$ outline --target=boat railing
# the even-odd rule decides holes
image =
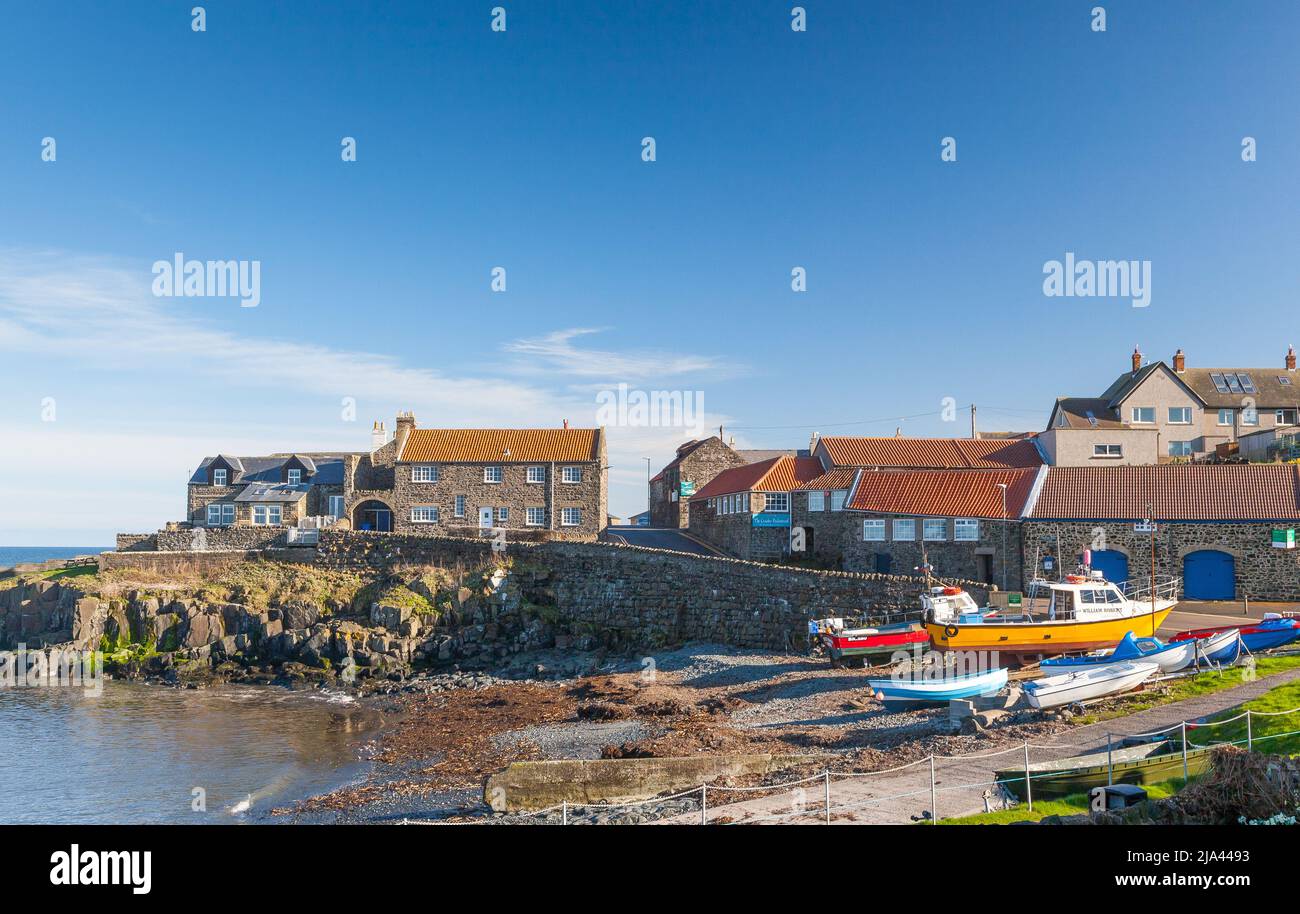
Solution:
[[[1182,578],[1177,576],[1162,575],[1157,577],[1154,584],[1148,579],[1131,579],[1124,584],[1122,589],[1126,598],[1132,601],[1150,602],[1154,593],[1155,600],[1178,600],[1182,590]]]

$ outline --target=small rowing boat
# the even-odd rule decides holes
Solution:
[[[1193,639],[1189,642],[1199,645],[1200,660],[1214,665],[1229,666],[1237,662],[1244,648],[1243,640],[1238,629],[1229,629],[1198,639]]]
[[[1192,639],[1200,639],[1235,629],[1240,632],[1242,641],[1246,649],[1253,653],[1257,653],[1283,646],[1300,639],[1300,619],[1290,618],[1273,613],[1268,613],[1257,623],[1239,626],[1223,626],[1199,629],[1182,632],[1174,636],[1172,640],[1176,642]]]
[[[1183,776],[1183,757],[1180,743],[1164,740],[1159,742],[1115,749],[1110,753],[1102,752],[1030,764],[1028,768],[1034,799],[1057,798],[1086,792],[1095,787],[1110,783],[1151,784]],[[995,779],[1021,800],[1026,798],[1025,767],[996,770]],[[1189,749],[1187,756],[1188,775],[1198,775],[1209,769],[1210,749]]]
[[[925,677],[921,675],[910,678],[885,678],[869,679],[868,684],[876,696],[888,705],[905,706],[945,703],[951,700],[969,698],[981,695],[994,695],[1006,686],[1008,677],[1007,667],[962,675]]]
[[[1052,671],[1063,671],[1105,665],[1124,660],[1146,660],[1157,663],[1162,673],[1177,672],[1193,664],[1197,658],[1197,641],[1165,644],[1155,637],[1137,638],[1129,631],[1113,650],[1096,654],[1051,658],[1042,661],[1041,666]]]
[[[916,645],[928,645],[929,637],[923,626],[915,622],[849,629],[843,628],[843,619],[826,619],[817,621],[817,634],[825,647],[833,665],[842,664],[859,667],[876,658],[886,658],[898,650],[909,651]]]
[[[1151,661],[1123,661],[1114,663],[1061,673],[1025,683],[1024,690],[1032,706],[1041,709],[1053,708],[1117,694],[1133,689],[1159,671],[1159,665]]]

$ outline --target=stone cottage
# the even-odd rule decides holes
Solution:
[[[344,470],[345,515],[353,529],[410,533],[431,532],[473,536],[490,529],[504,529],[523,539],[595,540],[607,525],[607,448],[604,428],[551,428],[515,429],[419,429],[411,412],[398,415],[393,439],[368,454],[348,456]]]
[[[673,459],[649,481],[649,498],[650,526],[662,528],[689,528],[690,499],[724,470],[768,460],[781,456],[807,456],[807,451],[738,449],[733,439],[725,444],[720,434],[703,439],[692,439],[679,446]]]
[[[723,471],[691,497],[690,530],[696,537],[735,557],[756,560],[778,559],[790,554],[790,508],[791,492],[802,483],[821,475],[821,462],[812,457],[784,455]]]
[[[241,457],[221,454],[205,458],[191,476],[187,488],[187,521],[195,528],[268,527],[294,526],[307,517],[343,517],[344,470],[347,453],[296,453]]]

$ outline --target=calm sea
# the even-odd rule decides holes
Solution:
[[[92,555],[114,548],[110,546],[85,546],[81,547],[63,546],[28,546],[24,547],[0,546],[0,569],[9,568],[17,564],[46,561],[51,559],[70,558],[82,555]]]

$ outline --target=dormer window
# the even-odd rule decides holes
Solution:
[[[291,485],[300,485],[302,481],[302,469],[289,469],[287,472],[287,482]]]
[[[212,484],[215,486],[226,486],[228,483],[228,470],[224,468],[213,469],[213,479]]]

